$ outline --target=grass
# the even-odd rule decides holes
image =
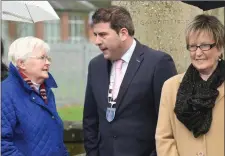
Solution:
[[[66,106],[58,108],[57,108],[59,116],[63,119],[61,120],[72,121],[81,121],[83,116],[83,106],[79,105],[69,105],[71,106]]]
[[[66,121],[64,120],[71,121],[82,121],[83,113],[83,106],[81,105],[74,105],[76,104],[72,105],[60,107],[57,108],[59,115],[62,119],[62,120]],[[65,143],[66,146],[70,155],[72,156],[76,156],[74,155],[85,153],[84,146],[83,148],[83,143]]]

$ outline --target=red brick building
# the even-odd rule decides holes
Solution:
[[[10,42],[22,36],[27,36],[31,35],[42,39],[49,43],[57,43],[61,42],[72,43],[81,42],[85,40],[89,41],[93,41],[93,35],[89,25],[90,15],[95,9],[106,6],[110,5],[111,1],[53,1],[49,1],[57,13],[61,20],[55,21],[51,21],[39,22],[34,24],[18,22],[2,21],[2,37],[6,45],[10,44]]]

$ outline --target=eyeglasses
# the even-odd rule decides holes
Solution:
[[[196,45],[187,45],[187,50],[191,51],[192,52],[196,51],[199,47],[202,51],[207,51],[213,48],[214,46],[215,48],[216,43],[212,43],[214,44],[203,44],[198,46]]]
[[[28,58],[34,58],[42,60],[46,62],[47,59],[49,62],[52,62],[52,59],[48,56],[39,56],[41,57],[35,56],[31,56]]]

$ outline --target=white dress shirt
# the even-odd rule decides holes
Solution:
[[[122,79],[123,79],[125,74],[130,60],[136,46],[136,42],[133,38],[133,42],[129,49],[125,52],[121,59],[123,60],[122,69]],[[113,85],[115,80],[115,63],[113,63],[112,66],[110,76],[110,83],[111,87],[108,88],[112,88]]]

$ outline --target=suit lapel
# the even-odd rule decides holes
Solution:
[[[120,88],[118,95],[116,105],[117,110],[119,106],[120,105],[127,90],[134,77],[140,66],[143,60],[143,51],[141,51],[141,45],[136,39],[137,45],[136,43],[136,47],[129,62],[127,69],[122,82]]]
[[[102,76],[99,76],[100,80],[100,82],[99,80],[102,89],[99,90],[99,92],[101,95],[104,107],[107,106],[108,102],[108,98],[107,98],[108,96],[109,82],[111,67],[112,65],[110,61],[104,59],[102,64],[101,65],[102,68],[99,68],[99,70],[102,70]]]

